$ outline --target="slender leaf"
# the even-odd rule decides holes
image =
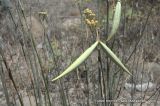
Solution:
[[[101,46],[106,50],[106,52],[108,55],[112,60],[113,62],[114,60],[114,64],[115,63],[125,71],[129,74],[131,75],[131,73],[129,71],[120,60],[112,51],[111,49],[106,46],[108,45],[106,45],[102,42],[100,42]]]
[[[116,3],[116,8],[113,21],[112,29],[110,34],[108,38],[107,39],[108,42],[113,36],[116,32],[119,26],[120,19],[121,15],[121,4],[120,0],[118,0],[117,5]]]
[[[64,76],[76,68],[82,63],[86,60],[96,47],[98,45],[99,41],[96,41],[92,46],[87,49],[84,53],[71,64],[67,69],[58,76],[51,81],[54,81]]]

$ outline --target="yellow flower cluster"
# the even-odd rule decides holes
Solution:
[[[91,27],[96,27],[98,23],[97,19],[96,21],[96,15],[91,11],[93,10],[91,10],[87,8],[87,10],[86,8],[83,12],[85,17],[85,20],[86,24],[90,26]]]

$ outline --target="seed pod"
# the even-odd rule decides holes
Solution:
[[[71,64],[67,69],[58,76],[51,81],[54,81],[64,76],[72,71],[85,61],[93,51],[95,49],[99,42],[97,40],[92,46],[87,49],[84,53]]]
[[[112,29],[110,34],[107,39],[108,42],[113,36],[116,32],[119,26],[121,15],[121,4],[120,0],[118,0],[117,5],[116,3],[116,8],[113,21]]]
[[[130,72],[120,60],[112,51],[111,49],[106,46],[108,45],[106,45],[102,42],[100,42],[101,46],[103,47],[107,54],[115,64],[116,64],[120,67],[126,72],[131,75],[131,73]]]

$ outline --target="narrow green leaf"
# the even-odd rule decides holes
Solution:
[[[120,60],[112,51],[111,49],[106,46],[108,45],[106,45],[102,42],[100,42],[101,46],[106,50],[107,55],[111,58],[114,63],[115,63],[125,71],[129,74],[131,75],[131,73],[129,71]]]
[[[119,2],[117,2],[114,16],[112,28],[111,32],[107,39],[108,42],[113,36],[116,32],[119,26],[121,14],[121,4],[120,0],[117,1]]]
[[[82,63],[86,60],[96,47],[99,42],[100,41],[96,41],[93,45],[86,50],[82,55],[81,53],[81,56],[74,61],[67,69],[58,76],[51,81],[54,81],[64,76],[76,68]]]

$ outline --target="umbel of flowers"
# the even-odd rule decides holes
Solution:
[[[85,19],[86,24],[90,27],[96,27],[98,23],[97,19],[96,21],[96,16],[94,12],[88,8],[83,11]]]

